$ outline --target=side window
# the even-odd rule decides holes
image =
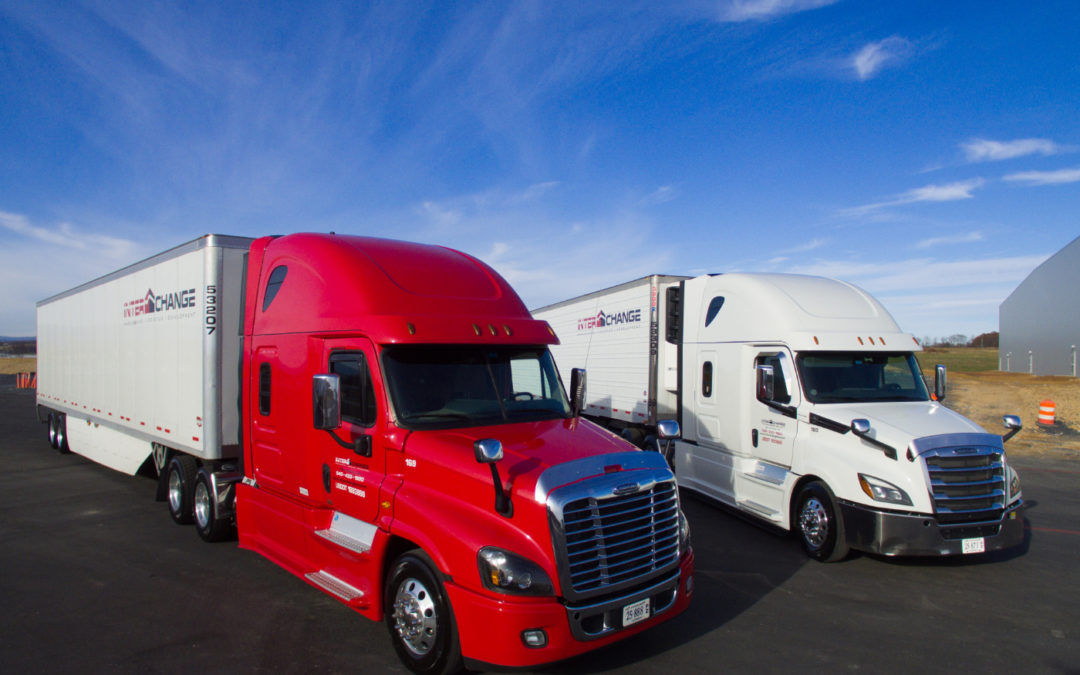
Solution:
[[[264,293],[262,308],[264,312],[268,309],[279,291],[287,274],[287,267],[282,265],[275,268],[271,273],[268,279]]]
[[[703,397],[711,397],[713,384],[713,365],[711,361],[707,361],[703,364],[702,373],[702,383],[701,390]]]
[[[724,296],[716,296],[711,300],[706,312],[705,323],[706,327],[710,325],[717,315],[722,307],[725,299]]]
[[[270,414],[271,408],[271,367],[269,363],[262,363],[259,367],[259,411],[261,415],[266,416]]]
[[[372,380],[364,354],[359,352],[341,352],[330,355],[330,372],[339,376],[341,388],[341,416],[343,420],[361,426],[370,427],[376,422],[376,404]]]
[[[774,375],[774,401],[778,403],[787,404],[791,402],[791,396],[787,386],[787,378],[791,374],[786,357],[782,354],[778,353],[758,355],[754,366],[761,365],[772,366]]]

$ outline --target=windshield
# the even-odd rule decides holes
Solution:
[[[389,391],[399,424],[411,429],[437,429],[476,426],[564,418],[571,414],[550,353],[543,347],[456,346],[390,346],[383,351],[383,364]]]
[[[797,359],[798,369],[807,400],[817,403],[901,401],[927,401],[929,396],[913,353],[822,352],[800,353]]]

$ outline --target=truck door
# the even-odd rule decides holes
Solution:
[[[796,411],[801,400],[791,353],[785,348],[764,348],[757,353],[754,364],[755,369],[760,365],[772,366],[774,375],[774,390],[771,405],[755,391],[749,393],[754,399],[751,405],[751,438],[752,454],[761,460],[790,468],[797,429]]]
[[[326,372],[339,375],[341,396],[341,426],[335,433],[338,439],[351,447],[345,447],[328,432],[321,431],[316,438],[321,450],[320,485],[326,503],[337,511],[364,521],[373,522],[379,513],[379,491],[385,472],[385,448],[382,440],[385,429],[385,401],[374,349],[369,340],[360,338],[325,341],[322,362]]]

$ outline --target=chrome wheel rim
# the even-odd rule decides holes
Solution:
[[[818,549],[825,545],[829,530],[829,520],[827,511],[821,501],[815,497],[811,497],[804,503],[799,516],[800,530],[805,541],[812,549]]]
[[[434,648],[437,637],[437,627],[436,606],[429,590],[419,580],[409,577],[399,585],[394,602],[392,616],[396,633],[406,648],[415,656],[423,657]]]
[[[194,514],[199,528],[206,529],[211,519],[211,508],[209,492],[205,483],[200,480],[196,483],[194,493]]]
[[[180,513],[182,505],[182,486],[180,477],[177,471],[171,471],[168,478],[168,499],[170,508],[175,515]]]

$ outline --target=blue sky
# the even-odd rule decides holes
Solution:
[[[0,335],[33,335],[35,301],[208,232],[248,236],[327,230],[443,244],[469,252],[495,266],[532,308],[652,273],[784,271],[835,276],[862,286],[880,298],[905,330],[932,337],[997,330],[998,305],[1030,271],[1080,233],[1080,4],[1073,2],[868,2],[816,0],[737,0],[645,2],[300,3],[6,0],[0,6],[0,248],[7,260],[0,268]]]

